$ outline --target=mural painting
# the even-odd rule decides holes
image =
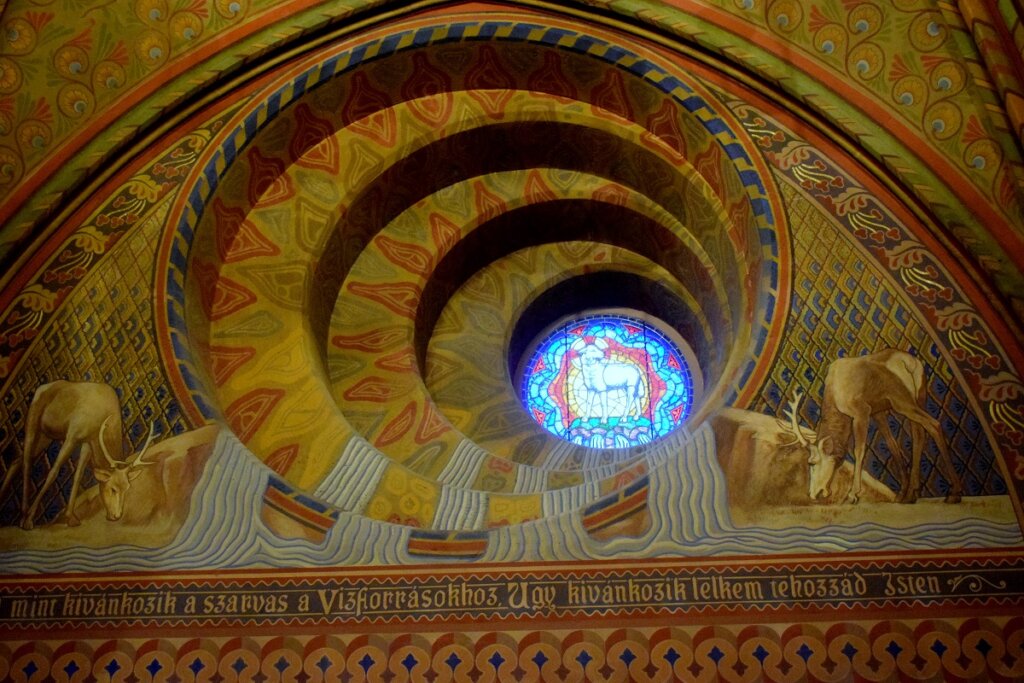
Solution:
[[[16,267],[0,279],[0,677],[24,680],[171,676],[228,680],[482,680],[847,680],[1024,678],[1023,351],[1016,310],[1020,271],[1005,254],[1020,226],[1016,195],[982,203],[992,229],[980,238],[974,197],[993,197],[1020,164],[1016,144],[979,114],[977,86],[960,83],[956,47],[898,8],[801,14],[800,3],[772,3],[749,45],[769,54],[787,21],[864,61],[885,31],[908,30],[923,60],[887,66],[897,89],[937,98],[924,127],[900,109],[905,141],[878,131],[873,108],[891,107],[871,81],[835,92],[836,103],[871,102],[838,120],[852,130],[874,125],[855,150],[818,111],[776,97],[688,46],[690,26],[670,23],[688,4],[665,3],[657,40],[622,15],[567,15],[531,4],[429,7],[390,13],[364,7],[365,25],[336,19],[316,29],[324,39],[255,60],[252,78],[229,70],[214,77],[229,97],[201,97],[99,177],[98,188],[24,250],[1,257]],[[12,2],[1,20],[43,35],[49,22]],[[707,2],[715,40],[729,40],[730,10]],[[236,7],[253,25],[235,36],[278,20],[253,3]],[[958,116],[972,117],[970,140],[952,140],[933,121],[961,130]],[[883,169],[879,147],[907,152],[898,168]],[[794,56],[792,62],[813,76],[838,67]],[[142,77],[137,86],[155,101],[175,96]],[[965,170],[955,141],[982,161]],[[281,13],[300,26],[315,19],[294,8]]]

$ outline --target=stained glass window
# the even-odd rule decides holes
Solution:
[[[524,405],[537,423],[556,436],[579,445],[600,448],[622,448],[648,443],[670,433],[686,419],[693,398],[693,385],[690,370],[679,348],[651,324],[623,315],[601,314],[562,323],[538,344],[523,373],[521,395]]]

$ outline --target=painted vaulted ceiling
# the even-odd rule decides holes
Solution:
[[[2,9],[0,67],[0,379],[7,381],[34,364],[26,353],[77,284],[101,264],[121,235],[145,232],[147,221],[164,222],[156,269],[156,322],[187,425],[223,416],[262,458],[303,488],[317,483],[332,463],[313,454],[340,451],[353,432],[425,463],[430,449],[453,454],[463,436],[526,463],[550,456],[529,431],[501,373],[446,372],[468,364],[444,351],[444,335],[501,365],[503,339],[483,340],[484,323],[461,335],[456,327],[478,314],[456,289],[474,278],[499,282],[505,308],[488,316],[537,322],[510,333],[514,366],[539,328],[566,312],[530,298],[554,286],[539,264],[557,261],[564,277],[601,270],[605,258],[636,277],[592,286],[608,301],[627,291],[689,339],[708,388],[694,425],[723,404],[777,410],[801,373],[821,384],[820,365],[837,355],[862,353],[899,341],[953,364],[1014,469],[1024,422],[1015,414],[1024,393],[1016,369],[1024,305],[1024,194],[1021,158],[1023,28],[1010,3],[756,0],[522,3],[217,0],[143,0],[89,4],[67,0],[14,2]],[[801,262],[801,234],[825,234],[775,183],[786,177],[811,193],[893,279],[942,341],[933,348],[912,336],[899,308],[885,302],[878,335],[868,341],[828,320],[843,346],[798,335],[799,297],[830,296],[828,282],[814,280],[825,261]],[[309,388],[251,373],[250,329],[229,316],[257,298],[280,307],[285,330],[311,329],[308,340],[324,357],[309,370]],[[254,410],[265,420],[282,395],[281,417],[313,405],[331,415],[342,402],[350,414],[300,447],[284,423],[246,424]],[[412,336],[415,355],[372,377],[353,369],[382,363],[357,336],[390,326]],[[530,295],[518,300],[500,264],[518,249],[529,255]],[[559,239],[604,242],[621,251],[546,253],[546,224],[559,225]],[[855,258],[837,265],[847,299],[879,289]],[[651,276],[678,285],[672,295],[683,312],[673,313],[639,282]],[[476,217],[469,222],[449,205],[444,187],[472,190]],[[402,233],[402,224],[430,224],[434,242]],[[280,334],[260,343],[284,349],[297,340]],[[885,325],[905,328],[900,339],[886,336]],[[841,296],[831,304],[839,315],[848,309]]]
[[[0,564],[3,573],[206,571],[272,569],[289,581],[294,567],[401,566],[387,581],[405,581],[404,569],[514,572],[531,563],[577,562],[600,571],[633,571],[632,562],[695,562],[741,556],[799,571],[806,556],[843,564],[1001,563],[1009,573],[990,602],[961,602],[974,582],[956,578],[938,611],[958,605],[965,620],[997,604],[1009,632],[1020,633],[1021,524],[1024,520],[1024,37],[1019,0],[609,0],[492,2],[417,0],[11,0],[0,4]],[[106,395],[112,419],[133,451],[159,433],[158,451],[120,517],[101,507],[96,462],[83,478],[83,520],[74,519],[79,480],[56,443],[33,462],[30,435],[50,391],[72,397],[74,409]],[[659,441],[646,434],[655,413],[630,412],[640,383],[598,381],[590,363],[627,374],[644,365],[648,406],[684,385],[691,403],[665,410],[675,430]],[[909,427],[876,401],[871,435],[852,434],[838,400],[878,400],[879,386],[919,420]],[[883,595],[816,606],[820,620],[871,619],[901,607]],[[726,605],[714,617],[731,628],[756,610],[806,609],[781,593],[778,605]],[[828,438],[844,488],[814,484]],[[0,583],[0,678],[4,673],[3,627],[20,626]],[[647,331],[669,342],[652,377]],[[844,628],[830,630],[835,652],[852,661]],[[188,628],[195,611],[162,615],[168,628]],[[160,480],[162,466],[190,459],[192,470]],[[931,618],[932,603],[919,602],[899,614]],[[588,326],[614,318],[616,332],[601,337]],[[548,383],[523,400],[530,372]],[[550,333],[562,342],[561,356],[539,343]],[[574,629],[590,618],[563,605]],[[930,634],[918,650],[943,656]],[[620,400],[621,414],[594,400]]]
[[[966,256],[979,276],[1019,319],[1023,311],[1024,229],[1021,183],[1021,53],[1024,37],[1012,2],[905,0],[886,2],[779,0],[592,1],[572,4],[509,3],[612,25],[681,50],[746,83],[870,163],[903,194],[941,240]],[[0,16],[0,263],[7,274],[15,271],[35,241],[47,236],[134,151],[155,141],[204,100],[258,79],[278,64],[389,16],[453,8],[444,2],[213,0],[148,0],[83,3],[70,0],[7,1]]]
[[[403,317],[419,284],[390,281],[383,266],[356,263],[351,240],[370,240],[376,228],[327,239],[304,216],[312,202],[326,226],[342,210],[354,221],[435,220],[423,201],[444,205],[443,183],[488,171],[487,188],[476,187],[478,210],[493,199],[513,218],[493,221],[490,251],[450,268],[416,300],[416,335],[438,326],[451,283],[463,284],[484,262],[536,244],[506,236],[523,216],[555,221],[531,194],[542,188],[545,208],[604,192],[603,180],[617,181],[630,217],[618,217],[635,237],[603,236],[615,246],[637,250],[675,279],[707,272],[708,282],[684,284],[678,296],[690,313],[676,325],[705,333],[695,350],[706,375],[723,381],[716,390],[728,404],[750,405],[781,335],[774,302],[787,297],[791,237],[801,229],[757,156],[825,197],[826,207],[916,297],[961,364],[993,358],[972,390],[984,403],[1020,399],[1012,360],[1002,365],[986,347],[992,341],[1016,355],[1024,308],[1024,199],[1021,157],[1023,29],[1011,3],[911,1],[887,2],[760,0],[519,3],[219,0],[146,0],[84,4],[73,0],[13,1],[0,14],[0,285],[4,285],[0,378],[9,378],[38,329],[116,238],[141,224],[164,198],[180,194],[172,216],[188,249],[197,234],[188,287],[220,287],[186,337],[204,350],[227,333],[219,327],[224,282],[247,283],[233,294],[261,289],[225,245],[250,218],[263,228],[277,220],[259,206],[289,201],[313,246],[299,242],[292,266],[316,273],[311,326],[318,344],[386,319],[373,310],[361,320],[336,319],[351,292],[394,299],[384,304]],[[294,187],[317,181],[299,173],[303,153],[321,141],[351,146],[335,188],[365,188],[358,201],[332,203],[325,191],[295,199]],[[829,167],[829,155],[859,173],[929,248],[905,241],[884,210]],[[191,418],[213,417],[248,394],[226,390],[211,400],[185,377],[176,390],[192,392]],[[714,118],[710,100],[720,100],[738,117],[750,155],[711,144],[713,136],[732,132],[736,122]],[[311,73],[324,82],[337,68],[330,51],[366,37],[374,47],[358,47],[334,85],[306,92]],[[416,99],[450,89],[460,116],[424,115]],[[360,116],[406,116],[413,123],[347,138]],[[395,166],[365,187],[358,166],[364,137],[376,146],[364,154]],[[456,59],[441,48],[453,40],[507,42],[506,58],[484,47]],[[595,237],[580,211],[558,218],[566,239]],[[398,258],[442,268],[424,255],[433,246],[402,244]],[[213,115],[249,118],[226,143]],[[421,150],[415,121],[428,121],[439,140]],[[382,425],[362,425],[377,438],[404,415],[398,404]],[[196,170],[212,134],[223,158]],[[970,327],[977,314],[969,304],[980,305],[996,332]],[[585,175],[560,189],[557,163]],[[677,237],[686,255],[666,257],[664,235]],[[339,382],[330,390],[344,399],[367,389]],[[156,154],[170,154],[142,175],[126,176]],[[678,174],[687,194],[675,196],[663,189]],[[602,76],[591,72],[573,54],[600,61]],[[680,69],[678,77],[656,67],[663,55]],[[800,138],[829,151],[814,161]],[[718,353],[723,338],[731,350],[754,348],[752,355]],[[424,367],[429,344],[417,341],[417,365]],[[495,20],[481,27],[468,20],[476,11]],[[474,116],[516,128],[475,126]],[[544,114],[545,96],[567,105]],[[220,262],[207,263],[202,249],[219,250]],[[649,147],[652,132],[673,150]],[[234,164],[236,151],[247,146],[246,164]],[[589,26],[605,43],[575,32]],[[637,143],[650,149],[625,163]],[[292,287],[279,272],[271,288]],[[94,224],[73,232],[91,212]],[[342,278],[357,278],[339,294]],[[415,173],[425,163],[437,173]]]

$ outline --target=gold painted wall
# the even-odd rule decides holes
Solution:
[[[1024,675],[1024,538],[1023,234],[1020,197],[1019,17],[1009,3],[727,1],[492,3],[143,0],[90,7],[50,0],[0,8],[0,572],[0,674],[18,680],[181,676],[337,680],[559,680],[762,680],[1018,678]],[[518,397],[518,380],[536,336],[567,315],[624,308],[681,338],[699,380],[687,423],[663,439],[607,450],[561,441],[538,426]],[[606,411],[588,416],[611,429],[621,422]]]

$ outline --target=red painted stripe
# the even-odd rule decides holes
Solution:
[[[1024,62],[1016,47],[1011,30],[1006,23],[1006,17],[999,9],[995,0],[982,0],[979,4],[986,11],[991,27],[998,36],[999,42],[997,49],[1009,63],[1010,75],[1017,87],[1024,85]],[[971,3],[960,3],[961,7],[969,7]]]
[[[453,556],[468,555],[479,555],[485,551],[487,546],[486,540],[459,541],[437,541],[422,539],[410,539],[408,549],[410,553]]]
[[[304,520],[292,514],[287,510],[269,502],[265,501],[265,509],[281,515],[316,533],[317,537],[321,540],[325,537],[327,530],[315,525],[311,524]]]
[[[316,526],[324,531],[328,530],[334,524],[334,520],[330,518],[315,512],[295,501],[275,488],[268,488],[264,494],[264,502],[302,521]]]
[[[648,497],[647,487],[605,509],[584,517],[583,522],[585,528],[592,530],[606,526],[636,511],[645,505]]]

